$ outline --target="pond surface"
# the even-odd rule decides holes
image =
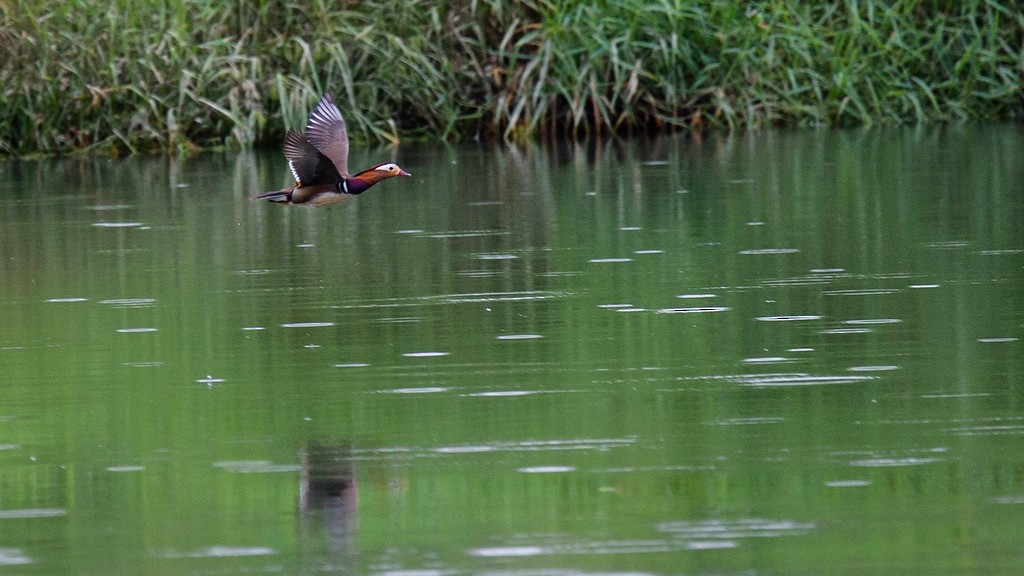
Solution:
[[[287,185],[288,171],[278,151],[194,157],[22,161],[0,164],[0,562],[6,574],[614,574],[1014,574],[1024,559],[1024,133],[1015,125],[949,128],[781,132],[534,149],[416,146],[356,153],[355,165],[395,159],[415,177],[385,182],[357,199],[321,210],[247,202],[248,195]]]

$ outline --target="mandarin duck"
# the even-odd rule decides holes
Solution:
[[[309,205],[320,207],[340,202],[352,196],[360,194],[382,180],[397,176],[407,177],[412,176],[394,163],[388,162],[375,165],[352,176],[348,170],[349,143],[344,121],[334,101],[333,93],[327,92],[318,102],[309,116],[304,133],[299,130],[289,130],[285,135],[283,151],[296,182],[294,186],[277,191],[266,192],[250,198],[255,201],[262,200],[284,204]]]

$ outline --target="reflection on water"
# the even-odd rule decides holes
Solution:
[[[310,442],[303,449],[299,493],[299,507],[302,518],[303,532],[308,540],[323,537],[328,543],[328,549],[342,556],[353,553],[353,544],[358,523],[358,488],[353,454],[348,446],[343,446]]]
[[[798,573],[886,573],[912,566],[915,574],[1015,573],[1019,560],[1023,416],[1019,398],[1024,370],[1024,135],[1014,126],[847,131],[768,132],[744,136],[617,141],[539,149],[409,146],[393,151],[415,175],[404,189],[380,190],[323,211],[259,205],[245,198],[287,182],[277,152],[173,158],[39,160],[0,163],[0,374],[0,565],[25,573],[604,573],[725,574]]]

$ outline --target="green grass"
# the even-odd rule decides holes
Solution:
[[[278,142],[287,127],[302,126],[308,109],[323,90],[334,89],[354,138],[396,141],[401,138],[512,139],[714,127],[751,128],[769,125],[822,125],[1018,118],[1024,111],[1024,15],[1016,3],[979,0],[728,1],[636,0],[582,2],[565,0],[364,1],[216,0],[0,0],[0,105],[0,154],[57,153],[80,149],[123,151],[172,150]]]

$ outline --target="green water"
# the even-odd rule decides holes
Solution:
[[[355,166],[394,158],[415,177],[388,181],[353,201],[320,210],[251,203],[245,197],[288,183],[280,153],[161,158],[51,160],[0,163],[0,564],[5,574],[566,574],[1016,574],[1024,557],[1024,133],[1015,125],[955,128],[782,132],[524,150],[414,146],[356,154]]]

